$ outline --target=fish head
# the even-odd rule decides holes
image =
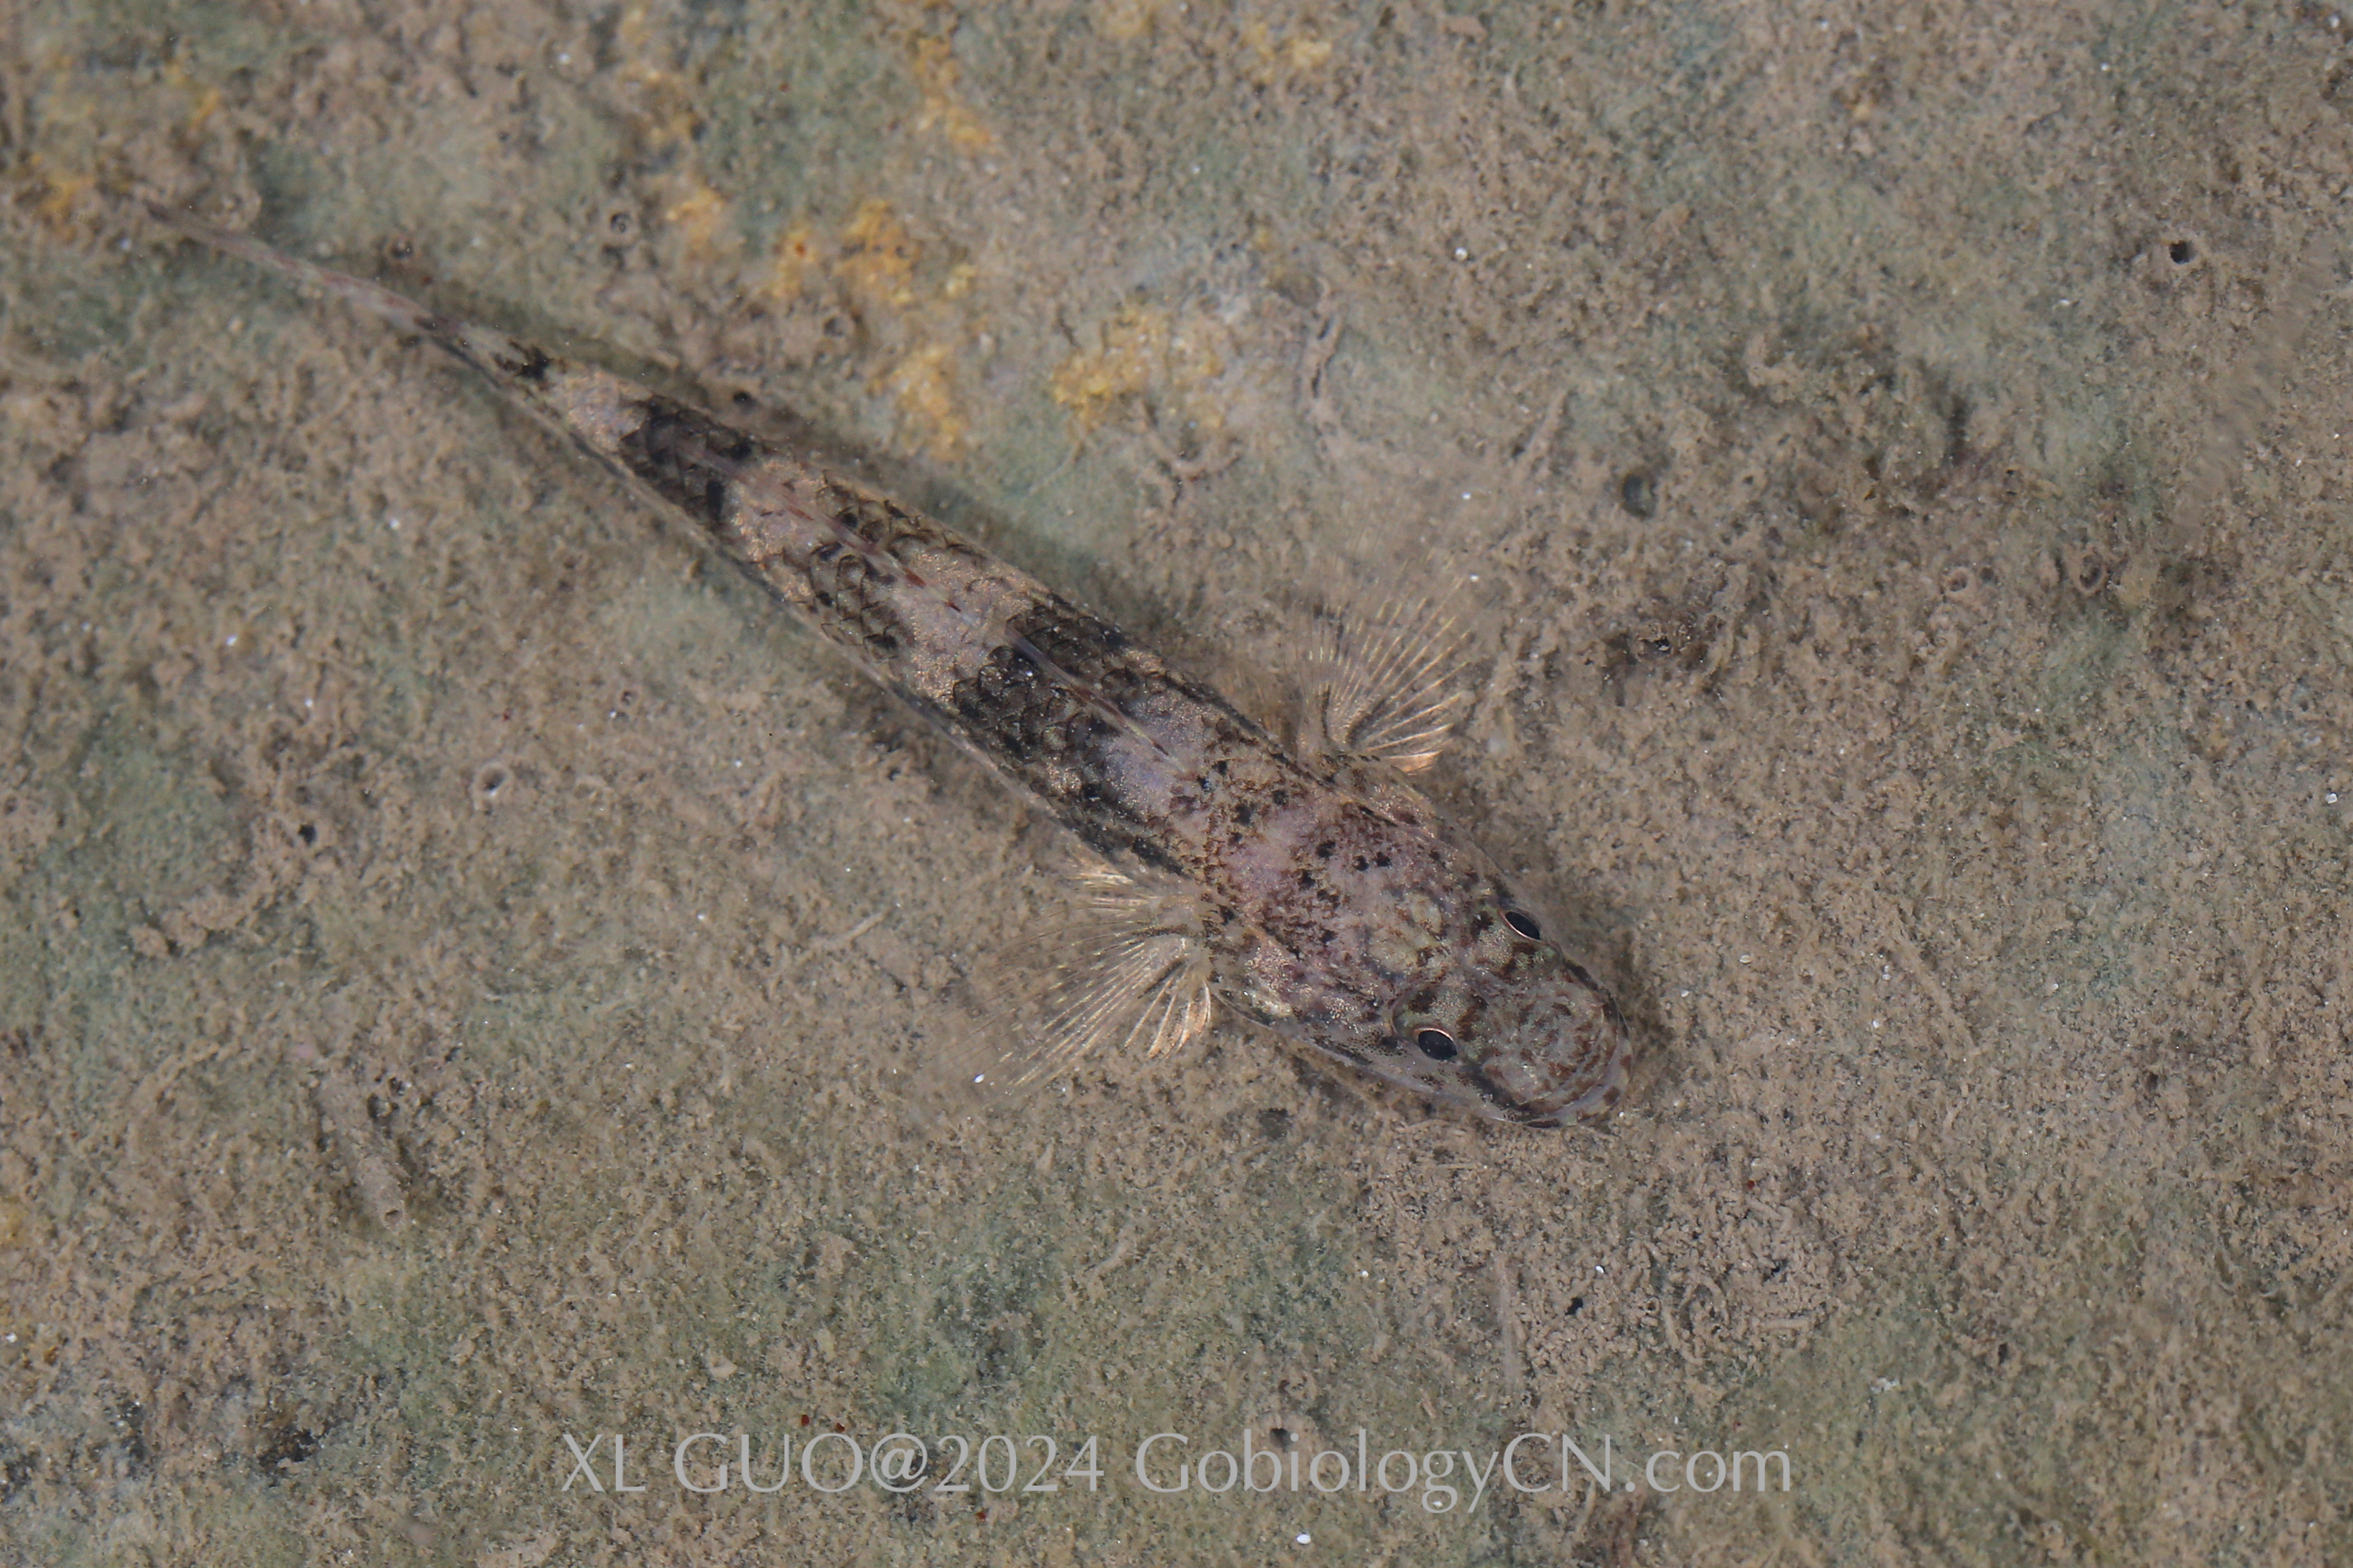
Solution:
[[[1631,1049],[1622,1015],[1606,989],[1545,936],[1535,919],[1499,897],[1453,941],[1444,943],[1413,985],[1388,1005],[1374,1070],[1437,1098],[1463,1104],[1492,1119],[1545,1128],[1603,1115],[1619,1103],[1627,1082]]]

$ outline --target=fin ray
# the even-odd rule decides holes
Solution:
[[[1160,1058],[1180,1049],[1206,1030],[1214,1010],[1208,951],[1199,934],[1197,900],[1156,888],[1100,863],[1079,873],[1080,911],[1072,918],[991,961],[976,983],[984,1005],[979,1018],[943,1053],[966,1085],[986,1091],[1029,1087],[1103,1051]]]
[[[1309,653],[1310,724],[1328,748],[1337,753],[1376,759],[1408,773],[1427,769],[1441,753],[1471,706],[1472,649],[1450,590],[1375,601],[1364,594],[1319,614]]]

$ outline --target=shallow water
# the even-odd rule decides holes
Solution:
[[[2353,551],[2343,519],[2344,33],[2325,12],[2258,6],[1336,8],[364,6],[22,6],[0,20],[0,1531],[35,1562],[859,1562],[2314,1563],[2353,1558],[2348,996]],[[1063,910],[1051,836],[977,770],[598,473],[416,347],[126,217],[120,191],[168,200],[702,397],[791,407],[876,478],[1243,690],[1282,647],[1222,630],[1342,560],[1469,563],[1497,657],[1441,790],[1620,994],[1641,1056],[1623,1114],[1564,1134],[1486,1128],[1333,1074],[1230,1023],[1182,1062],[1101,1061],[1011,1110],[948,1118],[908,1089],[976,962]],[[973,1444],[967,1491],[817,1489],[892,1431]],[[1609,1487],[1442,1489],[1530,1430],[1609,1455]],[[1148,1490],[1135,1454],[1160,1431],[1148,1476],[1250,1444],[1271,1490]],[[705,1431],[797,1465],[781,1492],[711,1492]],[[1790,1485],[1707,1490],[1709,1459],[1785,1453]]]

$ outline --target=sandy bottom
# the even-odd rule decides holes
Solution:
[[[51,1563],[2023,1563],[2353,1562],[2353,604],[2340,216],[2352,165],[2345,27],[2323,7],[2258,5],[627,5],[26,4],[0,20],[0,1555]],[[600,474],[415,346],[133,222],[108,194],[142,191],[679,388],[796,409],[894,489],[1243,689],[1284,647],[1220,629],[1341,562],[1476,573],[1494,662],[1441,793],[1534,889],[1626,1005],[1641,1053],[1632,1097],[1606,1126],[1541,1135],[1476,1126],[1300,1060],[1238,1025],[1176,1063],[1102,1060],[1012,1109],[950,1116],[911,1090],[974,965],[1064,910],[1051,835],[979,771]],[[818,1491],[889,1432],[927,1436],[944,1489]],[[777,1492],[698,1492],[743,1438]],[[1707,1484],[1739,1453],[1787,1456],[1763,1489]],[[1526,1430],[1515,1473],[1443,1493]]]

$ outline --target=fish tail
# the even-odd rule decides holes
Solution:
[[[437,311],[380,286],[285,253],[240,234],[219,228],[155,203],[145,203],[145,210],[157,222],[213,248],[327,295],[429,341],[468,364],[502,382],[533,384],[543,378],[555,361],[543,350],[519,338]]]
[[[146,209],[157,221],[210,247],[348,304],[434,344],[492,383],[519,408],[575,442],[612,469],[714,529],[724,518],[724,497],[746,463],[760,455],[759,444],[693,409],[603,369],[554,355],[524,339],[440,312],[364,279],[288,255],[259,242],[149,203]],[[740,542],[716,534],[729,553],[741,555]]]

